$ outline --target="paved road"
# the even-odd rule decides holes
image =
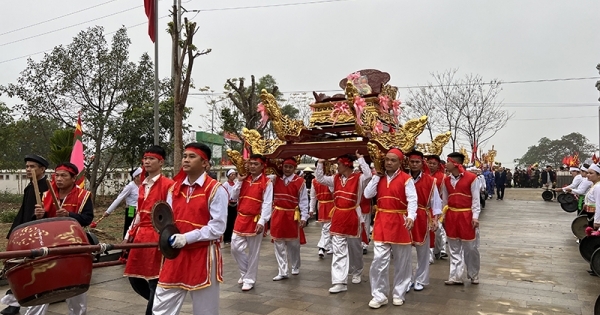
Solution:
[[[385,306],[377,310],[370,310],[367,305],[371,297],[368,279],[368,270],[372,256],[372,252],[365,256],[365,270],[362,284],[349,284],[348,292],[330,296],[327,290],[330,286],[330,257],[320,260],[314,247],[304,246],[302,250],[302,263],[301,274],[279,282],[270,280],[277,274],[272,244],[267,240],[263,240],[258,282],[254,290],[243,294],[236,282],[239,276],[228,249],[224,248],[225,266],[225,283],[221,285],[221,314],[363,314],[367,313],[404,314],[529,314],[533,315],[552,314],[593,314],[593,304],[600,292],[600,278],[589,276],[586,271],[588,266],[579,255],[577,245],[570,231],[570,225],[573,215],[562,212],[557,203],[538,201],[488,201],[488,206],[481,216],[481,249],[482,265],[479,285],[447,286],[443,285],[448,273],[448,260],[437,261],[431,267],[431,283],[424,291],[408,293],[404,306]],[[92,286],[89,292],[89,314],[142,314],[146,302],[131,290],[127,281],[121,277],[123,267],[109,267],[94,271]],[[319,236],[319,226],[312,222],[306,230],[309,244],[316,244]],[[66,304],[60,303],[51,305],[49,314],[66,314]],[[184,305],[182,314],[191,314],[191,306],[189,302]]]

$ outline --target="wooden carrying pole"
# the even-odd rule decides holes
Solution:
[[[40,205],[41,206],[43,205],[42,202],[41,198],[38,184],[37,179],[37,175],[36,177],[35,171],[32,170],[32,183],[34,187],[34,190],[36,198],[36,204]]]
[[[107,244],[87,245],[50,248],[40,248],[28,250],[21,250],[0,252],[0,259],[30,258],[42,257],[52,255],[61,255],[74,254],[89,253],[101,251],[102,252],[115,249],[149,248],[158,247],[158,243],[127,243],[125,244]]]

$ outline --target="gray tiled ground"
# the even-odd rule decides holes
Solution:
[[[267,238],[263,241],[258,283],[253,291],[242,293],[236,282],[239,276],[228,249],[224,249],[225,283],[221,285],[221,314],[275,314],[279,315],[312,314],[361,314],[365,313],[442,314],[448,315],[457,314],[593,314],[592,306],[600,291],[600,278],[589,276],[586,271],[588,266],[579,255],[577,245],[570,231],[570,224],[575,215],[564,213],[556,203],[546,203],[542,201],[494,201],[489,202],[481,217],[481,248],[482,264],[480,285],[446,286],[442,283],[448,272],[448,260],[437,261],[431,267],[431,283],[424,291],[408,293],[405,305],[399,307],[387,306],[377,310],[370,310],[367,305],[371,297],[368,279],[368,269],[372,256],[372,252],[365,256],[365,270],[362,283],[357,285],[349,284],[349,292],[330,296],[327,290],[330,286],[330,257],[320,261],[312,244],[316,244],[320,233],[318,225],[311,223],[306,229],[309,246],[302,247],[302,263],[301,274],[279,282],[274,282],[270,279],[277,274],[272,245]],[[146,302],[131,290],[127,281],[121,277],[123,267],[109,267],[95,270],[89,296],[89,314],[142,314]],[[66,314],[65,303],[51,305],[49,314]],[[183,314],[191,314],[191,306],[188,301],[183,308]]]

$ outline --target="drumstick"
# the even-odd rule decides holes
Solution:
[[[42,203],[39,189],[37,179],[35,172],[36,171],[32,171],[32,183],[34,187],[34,190],[36,198],[36,204],[41,205],[42,205]]]
[[[60,209],[60,205],[58,201],[58,199],[55,192],[54,191],[52,187],[51,182],[48,178],[47,180],[46,178],[48,186],[48,190],[49,190],[52,196],[54,205],[55,205],[57,211],[58,210]]]
[[[107,216],[103,215],[100,219],[97,220],[99,221],[93,222],[94,223],[90,224],[90,228],[96,228],[96,227],[98,224],[99,223]]]

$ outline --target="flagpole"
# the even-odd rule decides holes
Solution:
[[[154,65],[155,65],[154,90],[155,95],[154,104],[154,145],[159,145],[159,91],[158,58],[158,0],[154,0],[154,32],[155,40],[154,44],[155,61]]]

